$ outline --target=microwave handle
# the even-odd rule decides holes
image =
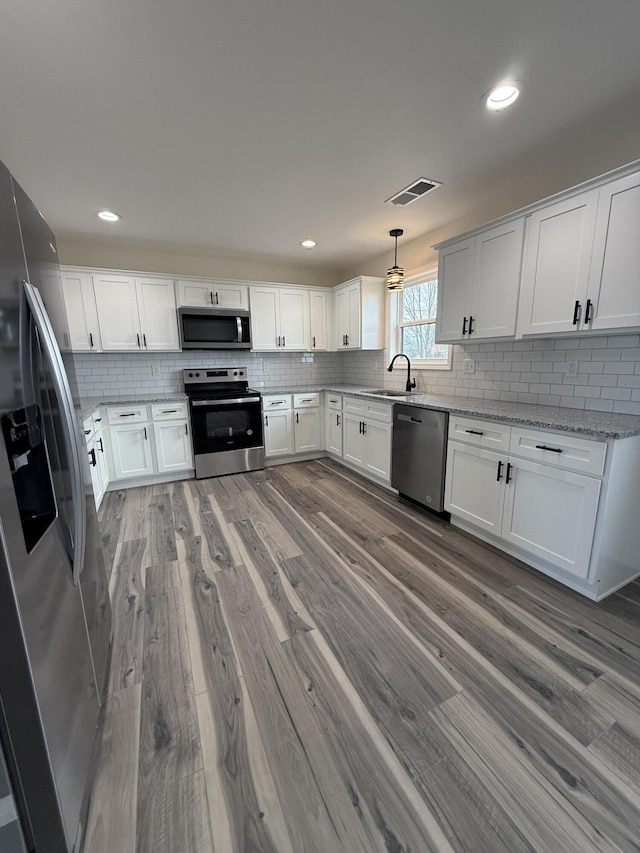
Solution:
[[[238,343],[242,343],[242,324],[241,317],[237,315],[236,319],[237,325],[237,341]]]

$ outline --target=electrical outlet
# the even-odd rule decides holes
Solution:
[[[570,377],[577,377],[578,373],[578,361],[570,361],[566,364],[568,364],[567,375]]]
[[[475,373],[475,363],[473,359],[469,358],[464,359],[463,366],[464,373],[471,374]]]
[[[157,376],[161,375],[160,374],[160,365],[156,364],[152,364],[152,375]]]

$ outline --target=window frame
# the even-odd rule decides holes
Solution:
[[[390,308],[389,349],[395,353],[400,352],[402,343],[402,328],[421,325],[436,325],[437,320],[436,316],[415,321],[402,322],[403,291],[389,292],[390,300],[389,306]],[[418,370],[452,370],[453,346],[442,344],[447,347],[447,359],[412,359],[410,364]],[[429,265],[414,271],[409,275],[405,277],[405,289],[412,286],[428,281],[438,280],[438,265]]]

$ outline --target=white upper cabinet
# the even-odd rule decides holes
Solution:
[[[533,213],[527,220],[521,288],[518,330],[520,335],[565,333],[581,329],[585,318],[586,296],[595,230],[599,189],[593,189],[549,205]]]
[[[586,321],[589,328],[594,330],[624,328],[640,326],[640,174],[632,174],[601,187],[599,196],[594,245],[587,294],[589,302],[585,303]]]
[[[251,310],[252,350],[257,351],[303,351],[310,349],[309,318],[309,291],[291,287],[265,286],[256,286],[251,288]]]
[[[108,274],[94,274],[92,277],[96,301],[103,351],[128,351],[141,349],[142,345],[135,281],[131,276]]]
[[[213,307],[232,309],[249,310],[248,286],[239,282],[200,281],[181,279],[176,282],[178,306]]]
[[[363,276],[340,285],[334,289],[334,342],[336,350],[349,349],[375,350],[384,348],[385,295],[383,279]]]
[[[473,284],[469,323],[469,335],[471,339],[515,336],[519,287],[524,236],[524,218],[519,218],[481,233],[475,239]]]
[[[310,303],[310,347],[312,351],[319,350],[328,350],[330,346],[329,329],[329,308],[330,298],[333,294],[325,289],[311,291],[309,295]]]
[[[103,351],[179,351],[179,343],[175,297],[173,281],[160,278],[140,278],[110,274],[93,274],[93,282]]]
[[[440,250],[439,255],[438,284],[438,303],[436,323],[436,340],[448,342],[462,340],[466,337],[468,329],[469,295],[471,289],[473,272],[474,238],[458,241]]]
[[[140,327],[142,335],[143,349],[150,351],[172,351],[180,349],[177,321],[177,314],[173,282],[169,280],[152,278],[136,278],[135,283],[138,305]]]
[[[82,272],[62,271],[62,285],[69,330],[70,346],[73,351],[101,351],[101,344],[96,304],[91,278],[89,274]]]
[[[487,230],[473,237],[457,241],[442,248],[439,255],[438,290],[438,306],[436,326],[436,339],[440,342],[454,342],[467,340],[515,336],[515,332],[524,229],[524,218],[519,218]]]

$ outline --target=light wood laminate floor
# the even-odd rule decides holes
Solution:
[[[113,563],[114,648],[101,745],[88,820],[85,853],[376,853],[443,851],[579,853],[640,850],[640,584],[634,583],[598,606],[443,522],[399,503],[394,496],[326,459],[224,478],[174,483],[108,494],[101,512],[106,553]]]

